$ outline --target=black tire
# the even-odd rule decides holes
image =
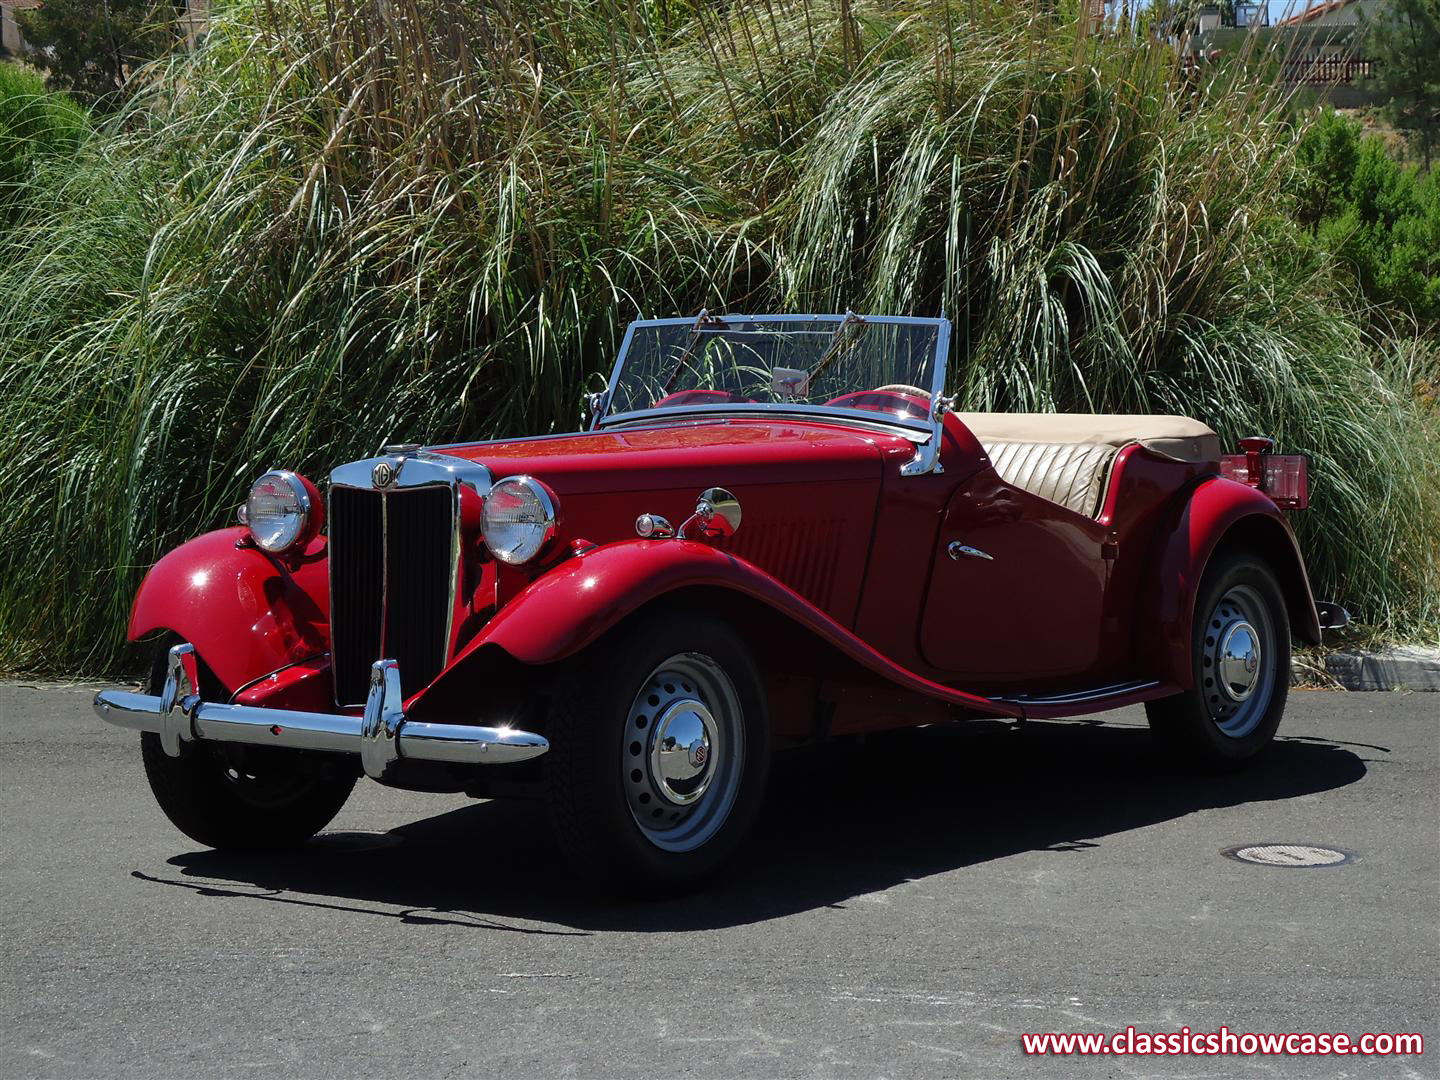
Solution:
[[[1197,596],[1192,633],[1193,687],[1178,695],[1146,704],[1150,728],[1163,750],[1179,763],[1203,769],[1235,768],[1253,759],[1271,743],[1283,715],[1290,682],[1291,640],[1287,606],[1275,575],[1263,560],[1248,551],[1219,556],[1207,569]],[[1249,693],[1237,701],[1251,677],[1249,665],[1234,661],[1223,663],[1219,652],[1226,643],[1239,639],[1230,656],[1249,655],[1243,640],[1249,626],[1259,647]],[[1227,690],[1225,672],[1234,673]]]
[[[770,757],[767,699],[752,655],[737,633],[721,619],[676,608],[644,613],[567,664],[560,673],[546,729],[552,746],[544,761],[545,800],[559,844],[582,881],[600,890],[630,893],[688,887],[714,873],[733,854],[755,822],[763,802]],[[676,798],[695,798],[694,804],[676,805]]]
[[[340,812],[358,777],[347,762],[333,760],[327,755],[226,744],[186,743],[179,758],[165,754],[157,734],[141,733],[141,750],[145,773],[159,806],[174,826],[197,843],[218,849],[253,849],[282,847],[302,842],[325,827]],[[174,638],[161,643],[150,677],[150,693],[159,694],[165,681],[168,651]],[[229,695],[202,662],[200,666],[201,696],[209,701],[225,701]]]

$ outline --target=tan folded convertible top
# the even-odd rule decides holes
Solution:
[[[1203,423],[1188,417],[1169,415],[1120,415],[1064,413],[983,413],[957,412],[957,416],[983,444],[991,442],[1109,446],[1117,449],[1136,441],[1156,452],[1178,460],[1194,462],[1218,462],[1221,450],[1218,435]]]

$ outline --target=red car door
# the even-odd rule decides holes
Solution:
[[[1038,688],[1080,686],[1108,654],[1103,637],[1120,629],[1103,625],[1108,566],[1101,547],[1109,531],[1093,520],[1003,481],[991,467],[983,468],[964,482],[951,498],[941,524],[921,626],[920,645],[925,661],[950,675],[957,684],[995,691],[1024,686]]]

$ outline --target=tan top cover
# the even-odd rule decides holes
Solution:
[[[1100,501],[1116,450],[1105,444],[1009,442],[986,440],[982,444],[995,470],[1008,483],[1087,516],[1095,516],[1100,510]]]
[[[1215,432],[1199,421],[1187,417],[1168,415],[1126,415],[1059,413],[980,413],[956,412],[957,416],[981,442],[1105,445],[1117,449],[1136,441],[1152,450],[1181,461],[1218,462],[1220,455],[1219,439]]]
[[[1217,462],[1221,451],[1217,434],[1198,421],[1181,416],[1011,413],[956,413],[957,417],[970,429],[990,457],[995,470],[1009,483],[1087,516],[1097,515],[1115,453],[1122,447],[1137,442],[1155,452],[1184,462]]]

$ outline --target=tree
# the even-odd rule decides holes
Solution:
[[[1387,120],[1398,129],[1406,132],[1412,146],[1419,149],[1427,170],[1440,143],[1440,0],[1390,0],[1382,15],[1372,22],[1366,31],[1366,46],[1370,57],[1375,63],[1376,73],[1368,85],[1388,99],[1382,110]]]
[[[48,0],[40,9],[18,13],[21,29],[28,43],[37,49],[30,60],[46,71],[48,83],[54,88],[69,90],[81,99],[104,107],[116,103],[127,79],[136,68],[166,51],[176,42],[178,13],[172,0]]]

